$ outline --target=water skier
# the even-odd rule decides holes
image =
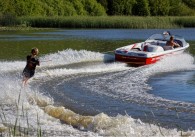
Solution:
[[[40,61],[35,57],[37,56],[39,52],[38,48],[33,48],[31,51],[31,55],[28,55],[27,58],[27,62],[22,74],[23,75],[23,79],[22,83],[23,87],[26,85],[27,85],[28,80],[32,77],[34,76],[36,67],[37,65],[40,66]]]

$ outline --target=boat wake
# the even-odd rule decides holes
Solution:
[[[194,59],[190,54],[183,54],[172,57],[168,57],[153,65],[145,66],[136,68],[127,66],[126,64],[114,62],[114,56],[110,55],[87,51],[83,50],[79,51],[68,49],[57,53],[45,55],[39,59],[42,60],[41,67],[37,69],[35,76],[30,81],[29,86],[22,88],[21,85],[21,74],[25,63],[24,61],[0,62],[0,94],[1,118],[0,131],[7,135],[12,134],[8,131],[17,127],[21,134],[26,134],[37,135],[37,131],[41,132],[43,135],[66,136],[180,136],[181,132],[176,129],[168,129],[160,127],[157,125],[144,123],[138,119],[134,119],[128,115],[118,115],[114,117],[108,115],[103,112],[93,116],[86,116],[76,113],[69,108],[66,108],[62,106],[56,106],[52,96],[46,93],[41,86],[45,85],[49,87],[52,80],[55,84],[50,90],[53,92],[57,91],[59,86],[62,85],[68,81],[79,79],[80,88],[89,92],[96,93],[101,96],[107,96],[122,99],[122,100],[157,107],[172,108],[174,107],[181,108],[181,112],[187,106],[187,111],[195,110],[195,104],[170,100],[154,96],[148,92],[153,88],[148,84],[148,80],[154,75],[164,73],[178,71],[195,70]],[[188,131],[186,132],[182,132],[182,134],[191,136],[195,135],[194,131]]]
[[[152,87],[148,84],[148,80],[155,75],[158,75],[170,72],[183,71],[187,71],[195,70],[194,59],[195,58],[188,54],[182,54],[178,55],[170,56],[166,57],[159,62],[155,64],[141,67],[137,68],[130,67],[128,70],[122,71],[118,73],[113,74],[109,74],[105,76],[101,76],[93,79],[86,79],[88,80],[82,82],[83,89],[84,88],[90,89],[92,92],[96,92],[99,94],[115,97],[113,98],[119,98],[126,101],[134,102],[140,104],[148,105],[152,105],[152,107],[163,107],[169,109],[176,109],[182,111],[190,111],[194,113],[195,113],[195,104],[178,101],[175,101],[166,99],[150,94],[150,90],[152,90]],[[188,110],[186,110],[186,106],[188,106]]]

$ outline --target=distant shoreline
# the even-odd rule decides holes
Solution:
[[[6,21],[4,25],[0,27],[0,31],[7,31],[34,30],[49,29],[56,28],[71,28],[69,29],[78,28],[89,28],[98,29],[102,28],[109,29],[109,28],[116,29],[163,29],[184,28],[194,28],[195,26],[195,16],[171,16],[161,17],[157,16],[153,17],[127,16],[67,16],[63,17],[19,17],[15,19],[11,22],[14,25],[10,25],[10,20],[9,21],[9,25],[6,25]]]
[[[0,26],[0,32],[9,31],[7,32],[12,31],[36,31],[47,30],[51,30],[54,28],[40,28],[32,27],[28,27],[24,26],[26,27],[16,26],[8,26],[4,27]]]

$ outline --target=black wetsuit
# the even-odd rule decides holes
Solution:
[[[30,78],[34,76],[36,67],[38,65],[39,67],[40,63],[39,60],[34,57],[31,56],[33,55],[28,55],[27,58],[27,63],[23,71],[23,75],[28,78]]]

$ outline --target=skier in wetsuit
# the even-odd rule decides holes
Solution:
[[[33,48],[31,51],[31,55],[28,55],[27,58],[27,62],[22,74],[23,76],[23,83],[22,81],[23,88],[26,84],[27,86],[27,81],[32,77],[34,76],[36,67],[38,65],[39,67],[40,63],[39,60],[35,57],[37,56],[39,51],[38,52],[38,48]]]

